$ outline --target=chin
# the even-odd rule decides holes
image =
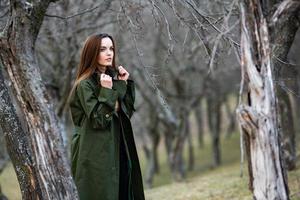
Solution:
[[[99,64],[106,67],[113,65],[110,63],[102,63],[104,64]]]

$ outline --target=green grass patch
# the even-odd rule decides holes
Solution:
[[[187,178],[202,175],[212,170],[212,165],[213,161],[212,156],[212,147],[209,136],[205,136],[204,141],[205,144],[203,148],[199,148],[197,143],[197,139],[194,137],[193,141],[195,160],[194,171],[187,171]],[[229,138],[224,138],[223,135],[220,143],[221,149],[222,165],[226,165],[234,163],[240,160],[239,134],[235,133]],[[160,173],[154,177],[153,187],[156,187],[171,183],[172,179],[171,175],[167,161],[167,156],[165,148],[161,145],[159,148],[159,153]],[[141,164],[143,175],[146,174],[147,161],[142,151],[139,151],[139,156]],[[188,157],[188,152],[187,145],[185,145],[184,154],[184,158],[186,162]]]
[[[10,161],[6,167],[3,172],[3,173],[0,174],[0,182],[2,190],[3,193],[7,196],[9,200],[20,200],[21,198],[21,194],[19,186],[17,179],[12,163]]]

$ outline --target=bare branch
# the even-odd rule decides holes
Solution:
[[[298,0],[283,0],[285,1],[281,2],[277,9],[274,13],[271,19],[271,24],[274,25],[279,19],[284,12],[291,12],[290,9],[298,9],[300,5],[300,1]]]
[[[217,50],[219,43],[223,35],[227,34],[228,33],[239,24],[239,20],[237,20],[231,27],[218,35],[215,42],[212,52],[210,61],[209,66],[209,72],[213,70],[213,64],[214,60]]]
[[[138,47],[136,38],[134,33],[133,32],[132,27],[137,27],[139,26],[135,25],[130,17],[127,13],[125,7],[124,8],[125,5],[123,1],[121,1],[121,9],[128,20],[128,21],[131,26],[128,26],[129,31],[132,37],[132,40],[134,43],[135,48],[137,53],[137,57],[140,65],[143,66],[143,69],[146,74],[147,77],[150,82],[151,86],[154,90],[157,96],[158,101],[162,108],[164,114],[169,123],[173,125],[178,126],[178,121],[176,117],[171,110],[170,107],[164,97],[157,85],[156,81],[155,80],[151,75],[147,68],[141,59],[143,55],[143,54]]]
[[[239,20],[238,20],[230,27],[228,27],[228,22],[234,8],[234,5],[238,2],[235,0],[233,0],[231,5],[230,8],[229,12],[224,18],[224,23],[223,21],[224,26],[222,26],[223,31],[218,35],[216,39],[213,47],[209,64],[209,69],[208,73],[212,71],[213,70],[213,66],[214,60],[219,44],[220,41],[223,36],[224,35],[228,33],[233,30],[236,26],[237,25],[239,24]]]
[[[204,14],[197,8],[188,1],[186,0],[185,2],[189,5],[190,5],[191,8],[200,16],[212,27],[215,31],[221,34],[222,32],[217,26],[208,19],[209,17]],[[231,38],[225,35],[224,36],[225,38],[230,41],[234,44],[238,46],[239,46],[238,42],[235,41]]]
[[[68,19],[72,18],[88,13],[92,12],[97,9],[101,7],[102,7],[102,10],[105,10],[110,6],[111,2],[112,1],[104,0],[105,1],[100,3],[94,7],[87,9],[84,10],[79,12],[72,15],[66,16],[59,16],[57,15],[45,14],[46,17],[51,17],[60,19],[64,20],[68,20]]]
[[[277,83],[280,87],[282,89],[287,93],[289,93],[295,96],[295,97],[300,99],[300,94],[298,94],[287,86],[286,85],[283,81],[275,81],[275,83]]]
[[[165,15],[162,10],[161,10],[159,6],[157,6],[153,0],[150,0],[152,4],[162,15],[167,26],[168,38],[169,38],[168,45],[168,54],[164,62],[166,63],[168,62],[168,58],[169,58],[173,51],[174,46],[172,42],[174,38],[173,37],[170,30],[170,26],[168,21]]]

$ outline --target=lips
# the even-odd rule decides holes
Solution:
[[[113,59],[109,58],[104,60],[108,61],[111,61]]]

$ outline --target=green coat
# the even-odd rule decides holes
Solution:
[[[101,87],[98,81],[100,79],[95,72],[91,77],[79,83],[74,93],[70,103],[72,118],[75,128],[75,134],[73,135],[71,147],[72,172],[79,194],[81,200],[119,200],[119,171],[120,161],[119,154],[121,128],[123,132],[126,146],[126,152],[130,155],[129,164],[131,168],[129,189],[131,186],[134,200],[145,200],[144,195],[142,177],[130,119],[134,111],[135,89],[133,80],[127,80],[127,86],[125,81],[121,80],[113,80],[113,89]],[[115,109],[115,102],[119,100],[120,109],[123,113],[121,116]],[[120,126],[120,119],[122,123],[122,129]]]

